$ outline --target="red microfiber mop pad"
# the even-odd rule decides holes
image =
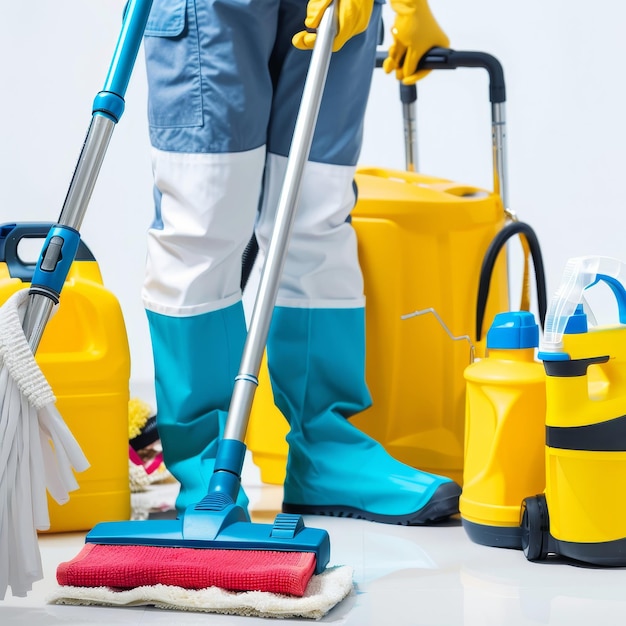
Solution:
[[[201,589],[214,586],[233,591],[248,591],[253,590],[298,596],[303,596],[307,585],[314,572],[316,562],[314,553],[207,549],[165,547],[86,544],[79,554],[70,561],[61,563],[57,570],[57,580],[60,585],[80,587],[107,587],[130,589],[141,586],[162,584],[191,589]]]

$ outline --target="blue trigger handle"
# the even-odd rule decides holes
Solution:
[[[601,281],[606,283],[612,291],[617,301],[619,320],[620,324],[626,324],[626,290],[620,281],[613,277],[603,274],[597,274],[596,280],[586,288],[589,288]]]

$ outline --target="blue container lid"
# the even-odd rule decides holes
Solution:
[[[587,316],[584,310],[583,303],[578,304],[573,314],[569,318],[564,330],[565,334],[580,334],[588,332],[588,325]]]
[[[534,316],[531,312],[523,311],[516,311],[496,314],[492,325],[487,334],[487,349],[515,349],[536,348],[539,344],[539,330]]]

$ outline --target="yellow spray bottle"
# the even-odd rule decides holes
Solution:
[[[607,257],[580,257],[569,260],[561,284],[550,304],[546,318],[544,337],[539,354],[545,365],[547,399],[546,422],[546,492],[527,498],[523,502],[522,533],[523,550],[529,560],[538,561],[553,553],[595,565],[626,566],[626,398],[626,263]],[[583,308],[584,291],[599,282],[607,284],[617,300],[620,324],[589,328]]]
[[[539,330],[532,312],[521,311],[497,314],[487,336],[487,355],[465,368],[466,392],[465,458],[463,490],[459,503],[463,527],[470,538],[478,544],[521,549],[520,507],[523,498],[530,493],[542,492],[545,484],[544,437],[546,403],[544,370],[542,364],[534,358],[539,341]]]

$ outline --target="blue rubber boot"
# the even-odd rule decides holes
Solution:
[[[268,344],[268,363],[276,403],[289,422],[290,428],[287,438],[289,449],[284,493],[283,512],[292,513],[345,516],[392,524],[421,525],[443,520],[458,512],[458,502],[461,488],[450,479],[426,473],[401,463],[390,456],[381,445],[351,424],[347,418],[367,408],[371,400],[365,381],[365,330],[363,309],[305,309],[277,307],[274,312]]]
[[[235,377],[238,371],[246,333],[245,319],[241,302],[224,309],[191,317],[171,317],[147,311],[154,358],[157,411],[157,426],[163,447],[164,461],[167,468],[180,483],[180,490],[176,502],[176,509],[180,514],[190,505],[198,502],[207,495],[208,485],[213,472],[218,441],[224,429]],[[247,511],[248,498],[241,487],[236,502]]]

